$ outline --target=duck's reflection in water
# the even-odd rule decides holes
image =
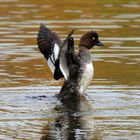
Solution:
[[[53,123],[51,122],[50,124],[43,128],[43,134],[44,132],[46,133],[42,136],[41,140],[87,140],[91,139],[94,125],[92,121],[91,123],[91,120],[88,120],[88,117],[84,117],[86,113],[85,111],[89,105],[88,105],[86,100],[85,99],[81,101],[76,102],[78,101],[68,102],[62,103],[62,105],[58,107],[58,106],[53,109],[59,114],[58,117],[56,117],[54,122]],[[86,105],[85,103],[86,101]]]

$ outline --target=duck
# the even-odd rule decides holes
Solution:
[[[74,34],[74,30],[71,30],[68,34],[65,40],[62,42],[60,38],[56,33],[45,26],[45,25],[41,24],[39,30],[37,37],[37,44],[40,51],[43,55],[52,73],[54,79],[57,80],[64,78],[64,82],[62,87],[58,95],[58,97],[61,101],[72,100],[79,100],[83,95],[90,84],[92,80],[94,73],[94,69],[91,56],[90,51],[94,46],[103,46],[104,44],[99,40],[99,36],[96,31],[89,31],[84,34],[80,39],[79,44],[79,49],[77,53],[75,52],[74,47],[74,38],[71,36]]]

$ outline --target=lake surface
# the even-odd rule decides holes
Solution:
[[[36,0],[0,0],[0,140],[140,140],[140,0],[118,0],[114,1],[110,0],[104,0],[100,1],[96,0],[81,0],[73,1],[65,0],[61,1],[53,0],[49,1],[45,0],[40,1]],[[93,78],[91,85],[86,92],[85,97],[80,103],[71,103],[63,104],[59,102],[56,97],[64,80],[57,81],[53,80],[51,73],[37,47],[36,43],[36,39],[40,23],[42,23],[57,33],[63,40],[71,29],[75,29],[74,37],[75,41],[75,47],[77,50],[80,37],[87,31],[94,30],[98,32],[101,40],[104,44],[102,48],[96,47],[91,51],[95,70],[94,80]]]

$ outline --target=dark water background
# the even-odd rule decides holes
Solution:
[[[56,0],[46,1],[48,0],[0,0],[0,140],[69,140],[140,140],[140,0],[78,0],[74,1],[64,0],[60,1]],[[102,48],[95,47],[92,51],[93,62],[95,69],[95,75],[93,80],[85,95],[85,100],[80,103],[62,104],[54,97],[59,91],[63,81],[57,81],[53,80],[52,76],[42,56],[37,49],[36,38],[40,22],[43,23],[48,27],[58,33],[63,40],[67,33],[72,29],[76,29],[74,36],[75,40],[75,47],[78,48],[79,37],[86,32],[92,30],[96,30],[100,36],[100,40],[106,45]]]

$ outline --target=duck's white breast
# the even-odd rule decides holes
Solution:
[[[90,83],[92,80],[94,72],[94,70],[92,62],[88,63],[87,63],[84,68],[83,71],[82,77],[79,84],[80,89],[79,90],[79,91],[82,95],[88,87]]]

